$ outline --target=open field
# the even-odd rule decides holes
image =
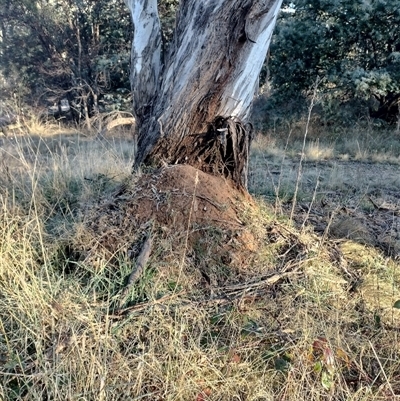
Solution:
[[[197,202],[194,195],[184,193],[189,202],[180,230],[153,222],[132,225],[126,234],[117,230],[133,217],[119,212],[140,192],[159,207],[178,205],[179,187],[164,196],[145,171],[130,179],[134,144],[126,138],[94,139],[75,132],[52,134],[51,130],[46,136],[34,135],[3,139],[0,149],[0,400],[252,400],[397,400],[400,396],[400,308],[399,246],[400,172],[398,139],[392,136],[390,141],[360,134],[354,147],[345,137],[318,141],[311,135],[300,175],[298,171],[301,146],[295,137],[288,145],[266,136],[256,139],[251,157],[250,190],[257,200],[242,198],[235,225],[216,228],[193,217],[197,208],[212,208],[209,197]],[[147,232],[152,234],[152,250],[145,268],[133,287],[126,283],[145,248]],[[116,241],[112,252],[101,252],[105,240],[112,237]],[[110,231],[95,231],[103,220]],[[223,213],[229,213],[227,205],[218,204]],[[200,185],[193,173],[194,191]],[[299,189],[293,205],[296,183]],[[132,207],[140,202],[137,196]]]
[[[342,149],[329,143],[319,145],[313,140],[306,146],[299,176],[300,157],[301,147],[296,143],[285,153],[282,147],[268,146],[268,138],[260,137],[255,143],[252,160],[252,167],[249,182],[251,192],[263,198],[270,204],[275,205],[276,213],[290,216],[297,181],[299,182],[293,218],[300,226],[312,225],[315,231],[322,235],[327,234],[337,239],[346,238],[377,247],[394,257],[400,257],[400,166],[397,154],[400,150],[400,136],[395,149],[392,142],[392,151],[378,153],[365,145],[365,150],[362,158],[357,149],[350,153],[341,153]]]

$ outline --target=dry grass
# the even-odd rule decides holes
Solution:
[[[343,200],[351,192],[355,190],[362,196],[375,189],[388,188],[396,188],[399,182],[398,177],[400,154],[400,138],[394,133],[378,131],[374,133],[365,133],[358,131],[336,134],[336,138],[328,132],[325,138],[322,129],[317,135],[314,127],[313,136],[307,141],[304,151],[302,162],[302,171],[297,199],[301,201],[309,201],[317,184],[319,193],[341,192]],[[297,179],[297,173],[302,155],[302,140],[291,131],[285,135],[281,134],[273,138],[273,133],[260,134],[256,137],[252,150],[251,166],[249,184],[251,192],[264,196],[271,200],[278,196],[283,202],[290,201],[294,196]]]
[[[395,128],[378,129],[371,123],[363,122],[359,125],[355,124],[348,128],[334,126],[330,127],[321,126],[320,121],[311,118],[309,125],[307,138],[308,138],[305,156],[307,161],[328,160],[333,159],[400,164],[400,137]],[[270,147],[267,153],[272,154],[277,153],[277,149],[282,150],[288,140],[287,151],[288,155],[295,156],[301,152],[304,134],[307,125],[307,121],[301,120],[293,123],[282,124],[279,128],[272,129],[262,135],[265,138],[260,141],[265,142],[267,137]]]
[[[99,259],[95,266],[77,259],[69,245],[80,243],[83,249],[93,239],[88,237],[81,219],[90,205],[107,196],[129,176],[132,161],[131,142],[95,141],[76,134],[52,136],[21,136],[0,146],[0,399],[9,400],[248,400],[394,400],[400,393],[399,312],[391,306],[399,298],[399,264],[374,249],[351,242],[343,242],[339,248],[306,230],[301,233],[283,220],[277,221],[270,206],[259,200],[259,207],[242,217],[260,244],[249,272],[258,272],[256,277],[243,275],[244,280],[253,281],[273,270],[285,271],[297,265],[298,273],[267,287],[260,293],[218,303],[213,301],[219,289],[199,286],[197,267],[188,247],[176,248],[174,238],[186,233],[165,233],[160,229],[154,239],[153,252],[144,275],[132,290],[129,304],[134,312],[123,316],[113,317],[113,307],[128,275],[132,270],[132,261],[122,255],[115,255],[114,261]],[[280,164],[284,152],[276,150],[266,157],[262,155],[263,145],[259,145],[254,161],[270,157]],[[221,234],[210,231],[204,242],[210,244]],[[215,271],[225,274],[227,266],[219,266]],[[265,180],[275,173],[265,171]]]
[[[331,145],[327,144],[321,146],[319,140],[315,140],[317,141],[311,141],[311,142],[307,144],[307,146],[305,150],[305,156],[306,160],[312,161],[325,160],[333,159],[334,157],[334,147],[331,143]]]

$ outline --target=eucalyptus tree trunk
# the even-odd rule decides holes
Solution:
[[[273,30],[282,0],[181,0],[177,16],[175,32],[164,61],[161,60],[161,32],[156,0],[127,0],[134,26],[131,79],[138,136],[138,150],[135,164],[159,164],[163,161],[169,164],[184,163],[189,164],[206,172],[231,178],[239,185],[245,185],[251,132],[246,124],[254,94],[258,87],[258,77],[268,50]]]

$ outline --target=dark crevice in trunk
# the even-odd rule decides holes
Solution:
[[[198,134],[186,135],[176,147],[171,148],[170,143],[167,139],[158,143],[158,145],[144,161],[145,164],[149,164],[156,165],[163,161],[170,164],[189,164],[196,168],[210,174],[218,176],[222,176],[233,181],[239,187],[247,188],[247,175],[249,151],[252,134],[252,126],[249,124],[245,125],[239,121],[230,118],[226,118],[218,116],[208,127],[207,132]]]

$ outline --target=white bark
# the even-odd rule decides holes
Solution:
[[[135,115],[140,120],[144,118],[153,104],[159,89],[161,64],[161,32],[157,6],[157,0],[126,0],[128,6],[130,10],[133,23],[133,36],[131,56],[131,83],[133,91],[134,109]]]
[[[253,7],[246,19],[245,31],[247,39],[251,43],[246,50],[246,54],[242,55],[244,62],[239,65],[235,65],[236,69],[232,73],[229,81],[222,96],[225,101],[221,105],[218,114],[225,116],[229,115],[234,116],[240,119],[247,119],[254,96],[258,89],[258,78],[268,50],[278,14],[283,0],[268,3],[273,3],[269,8],[259,2]]]
[[[236,117],[243,120],[247,117],[258,83],[258,78],[270,44],[272,34],[281,5],[283,0],[236,1],[232,0],[198,1],[193,0],[184,2],[180,16],[176,41],[173,45],[177,47],[171,56],[167,66],[163,86],[163,103],[173,107],[171,101],[175,104],[187,103],[187,97],[200,99],[210,94],[210,88],[219,90],[213,95],[218,102],[218,108],[212,111],[217,115]],[[243,46],[238,46],[239,40],[243,40]],[[161,120],[168,118],[168,113]],[[247,12],[242,11],[248,7]]]

